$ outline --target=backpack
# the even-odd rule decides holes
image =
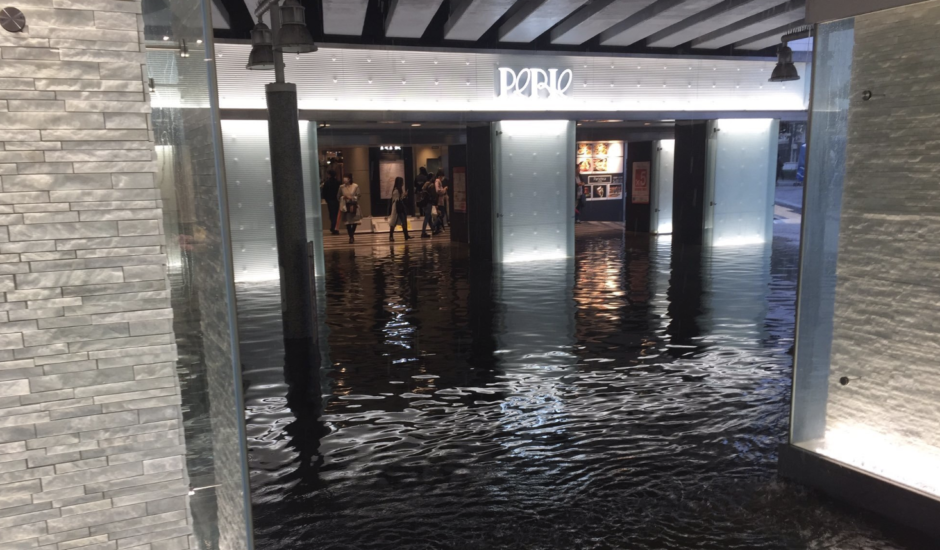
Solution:
[[[427,205],[432,203],[431,196],[431,191],[429,187],[433,188],[433,181],[429,181],[423,185],[419,192],[417,204],[419,208],[425,208]]]

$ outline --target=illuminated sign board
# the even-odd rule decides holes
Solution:
[[[565,97],[566,92],[570,89],[573,79],[573,73],[571,69],[561,71],[554,69],[525,68],[518,71],[504,67],[499,67],[498,96],[502,98],[517,97],[527,97],[532,99],[545,98]]]

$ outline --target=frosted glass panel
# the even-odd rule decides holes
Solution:
[[[235,282],[275,280],[279,277],[277,253],[267,120],[250,121],[224,120],[222,126],[233,249]],[[320,217],[319,182],[312,182],[311,175],[311,160],[316,158],[316,124],[309,121],[300,121],[300,133],[303,167],[307,236],[308,240],[317,243],[318,257],[315,265],[317,277],[322,275],[322,237]]]
[[[838,251],[843,185],[845,174],[854,31],[854,18],[819,26],[815,43],[817,67],[811,121],[803,217],[802,253],[797,330],[798,345],[796,349],[794,380],[794,395],[791,428],[791,442],[798,443],[818,439],[824,435],[829,380]]]
[[[574,257],[574,178],[575,124],[571,121],[503,121],[494,124],[494,156],[496,164],[494,170],[494,205],[496,212],[494,238],[494,254],[498,262],[513,262]]]
[[[763,243],[772,239],[774,194],[779,126],[779,121],[768,119],[724,119],[710,122],[709,163],[706,196],[706,220],[707,238],[713,246],[732,246]]]
[[[674,168],[675,146],[675,140],[661,140],[654,142],[653,155],[653,171],[652,175],[653,181],[651,203],[652,210],[651,231],[657,234],[672,234]]]

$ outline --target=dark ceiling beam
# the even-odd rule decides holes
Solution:
[[[224,9],[228,16],[229,32],[240,37],[243,34],[247,35],[253,27],[255,22],[253,17],[246,5],[244,0],[213,0]]]
[[[674,48],[691,41],[704,35],[771,8],[782,0],[726,0],[716,5],[702,11],[678,23],[651,35],[646,42],[647,47],[662,48]]]
[[[658,32],[697,14],[720,3],[723,0],[659,0],[602,33],[600,39],[600,44],[606,46],[630,46]]]
[[[717,49],[791,23],[805,21],[805,0],[792,0],[759,14],[750,17],[701,37],[692,41],[691,47],[703,49]]]
[[[806,25],[801,21],[781,26],[741,41],[734,44],[735,49],[756,51],[761,50],[779,45],[782,37],[788,33]]]

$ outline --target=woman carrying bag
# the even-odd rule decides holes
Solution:
[[[356,230],[356,226],[361,223],[361,213],[358,202],[359,202],[360,192],[358,184],[352,182],[351,174],[343,177],[343,182],[338,191],[337,197],[340,202],[341,220],[346,226],[349,237],[349,244],[354,243],[354,235]]]
[[[404,181],[402,177],[397,177],[394,182],[394,186],[391,197],[391,212],[389,220],[389,225],[390,229],[389,236],[389,241],[394,241],[394,232],[397,225],[401,224],[405,240],[409,240],[408,230],[407,215],[405,208],[404,199],[408,196],[404,188]]]

